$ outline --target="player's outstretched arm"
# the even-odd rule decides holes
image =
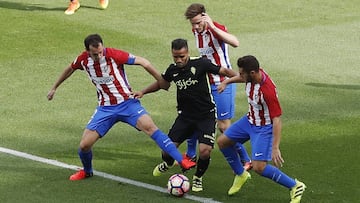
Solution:
[[[220,83],[217,87],[217,91],[220,93],[222,93],[225,89],[228,84],[235,83],[241,83],[243,82],[243,78],[239,75],[236,75],[236,76],[229,78]]]
[[[230,78],[238,75],[238,73],[231,69],[227,68],[221,67],[219,71],[219,74],[225,76],[229,77]]]
[[[169,86],[170,88],[170,83],[165,80],[162,77],[160,81],[156,81],[148,86],[142,90],[138,92],[134,92],[133,94],[134,98],[142,98],[143,96],[144,95],[150,93],[155,92],[161,89],[168,90]]]
[[[155,81],[155,82],[151,84],[142,90],[140,91],[133,92],[132,95],[137,99],[141,98],[146,94],[158,91],[160,89],[160,85],[159,85],[158,81]]]
[[[49,92],[48,91],[47,97],[49,101],[52,100],[55,94],[56,90],[66,79],[70,77],[75,70],[69,66],[68,67],[64,69],[64,70],[52,87]]]
[[[162,77],[158,70],[150,63],[150,61],[142,57],[138,56],[137,57],[136,55],[134,64],[139,65],[140,65],[151,75],[158,81],[161,79],[162,79]]]

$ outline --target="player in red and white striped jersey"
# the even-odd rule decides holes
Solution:
[[[82,70],[86,71],[90,80],[95,86],[97,90],[98,100],[99,104],[84,131],[80,144],[78,152],[84,168],[71,176],[69,180],[79,180],[93,176],[92,159],[92,147],[98,139],[103,137],[110,129],[114,124],[120,121],[128,124],[150,136],[158,145],[162,150],[166,152],[179,163],[185,170],[195,166],[197,164],[183,158],[177,148],[167,135],[160,131],[146,111],[141,105],[139,100],[133,97],[130,85],[126,75],[124,65],[140,65],[157,80],[160,81],[162,76],[148,60],[142,57],[132,55],[125,51],[112,48],[107,48],[103,46],[102,38],[97,34],[92,34],[85,38],[84,43],[86,50],[82,53],[64,70],[47,95],[48,100],[52,100],[58,87],[77,70]]]
[[[204,4],[194,3],[188,7],[184,15],[188,19],[192,26],[192,31],[195,37],[196,46],[198,49],[200,56],[205,57],[211,60],[211,62],[217,65],[231,69],[230,57],[228,51],[228,46],[237,47],[239,46],[239,42],[236,36],[228,32],[226,26],[225,26],[213,21],[210,16],[206,12]],[[236,84],[229,84],[224,91],[220,95],[217,91],[217,86],[227,77],[216,74],[209,74],[211,89],[216,105],[217,111],[217,126],[222,134],[231,124],[231,120],[234,116],[235,112],[235,104]],[[244,166],[247,170],[251,169],[251,160],[244,147],[239,142],[236,146]],[[187,157],[193,157],[196,153],[196,139],[189,139],[188,142]]]
[[[282,112],[278,98],[276,87],[274,83],[269,76],[260,66],[258,61],[254,56],[248,55],[238,59],[239,75],[224,81],[217,87],[220,92],[229,84],[236,82],[246,82],[245,92],[248,98],[249,108],[247,114],[234,123],[218,138],[217,142],[220,150],[223,154],[226,160],[233,170],[235,174],[235,178],[232,186],[229,190],[227,194],[232,195],[238,192],[246,181],[250,178],[250,174],[244,170],[237,156],[236,151],[233,146],[235,142],[239,142],[243,143],[250,140],[252,151],[252,158],[253,170],[260,175],[269,179],[291,190],[290,195],[291,203],[295,203],[300,202],[303,193],[306,187],[304,183],[290,177],[278,168],[283,165],[284,161],[281,155],[280,149],[281,131],[282,126],[281,117]],[[267,163],[272,160],[276,167]]]

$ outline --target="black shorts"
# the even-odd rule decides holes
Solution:
[[[208,118],[198,119],[192,119],[184,118],[184,117],[180,115],[176,119],[172,127],[169,132],[169,136],[172,141],[180,144],[184,142],[185,140],[191,138],[195,133],[197,134],[199,143],[201,143],[209,145],[213,147],[215,142],[216,120],[215,115],[214,117],[212,116]]]

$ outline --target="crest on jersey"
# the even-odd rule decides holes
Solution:
[[[109,72],[110,66],[108,65],[102,67],[102,72],[105,73],[109,73],[110,71]]]
[[[190,70],[191,71],[194,76],[196,72],[196,68],[195,67],[191,67]]]

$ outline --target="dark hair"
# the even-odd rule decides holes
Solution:
[[[186,48],[188,51],[188,47],[187,40],[179,38],[174,40],[173,40],[171,44],[172,51],[173,50],[179,50],[183,48]]]
[[[84,40],[84,43],[86,50],[90,51],[89,50],[90,45],[94,47],[98,47],[100,42],[102,45],[103,43],[101,36],[98,34],[90,34],[92,35],[88,35]]]
[[[250,55],[248,55],[246,56],[240,57],[237,62],[237,66],[240,68],[243,68],[246,73],[251,73],[249,72],[254,71],[258,72],[260,67],[258,60],[254,56]]]
[[[187,9],[184,15],[185,15],[186,19],[191,19],[198,15],[206,12],[205,6],[202,4],[198,3],[194,3],[190,5]]]

